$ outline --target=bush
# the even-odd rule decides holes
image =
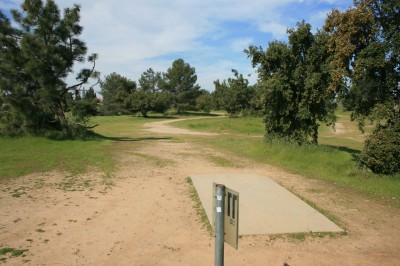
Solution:
[[[392,174],[400,172],[400,121],[396,122],[384,127],[379,127],[367,138],[365,143],[364,148],[360,156],[361,163],[371,169],[374,173],[381,174]]]

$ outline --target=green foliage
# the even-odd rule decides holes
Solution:
[[[0,250],[0,255],[4,255],[8,253],[10,253],[12,256],[17,257],[22,255],[23,253],[28,251],[28,249],[24,249],[20,250],[12,248],[3,248],[1,249]]]
[[[160,86],[161,82],[161,73],[155,72],[150,68],[142,74],[139,80],[140,87],[136,91],[131,93],[127,99],[125,100],[125,104],[130,111],[135,112],[140,112],[143,117],[147,117],[147,113],[150,111],[160,112],[165,114],[169,108],[171,104],[171,97],[169,93],[161,91]]]
[[[248,80],[244,78],[242,74],[239,74],[236,70],[232,70],[233,75],[234,74],[235,78],[230,78],[221,82],[217,79],[214,83],[215,85],[215,89],[213,93],[214,100],[216,101],[218,108],[226,110],[231,117],[236,117],[240,115],[244,110],[250,109],[251,105],[251,101],[254,95],[253,88],[248,85]]]
[[[280,139],[301,144],[306,143],[318,143],[318,121],[328,124],[333,124],[335,120],[334,111],[336,106],[334,100],[335,94],[326,90],[330,76],[328,65],[329,59],[327,51],[327,35],[319,32],[314,35],[311,32],[311,25],[304,22],[297,24],[297,29],[289,29],[289,44],[277,41],[270,42],[269,46],[265,52],[259,47],[250,46],[246,52],[251,59],[254,67],[258,66],[259,82],[258,87],[263,91],[264,101],[266,140]]]
[[[197,76],[195,72],[195,68],[191,67],[188,63],[185,63],[183,59],[176,59],[172,64],[172,65],[163,76],[163,78],[160,86],[162,90],[170,93],[172,98],[173,107],[175,107],[179,113],[186,111],[195,109],[195,102],[196,98],[200,95],[200,86],[196,84],[197,80]]]
[[[203,91],[201,95],[196,98],[196,109],[202,111],[207,112],[205,113],[210,113],[211,110],[214,106],[213,102],[213,98],[211,94],[207,91]]]
[[[77,38],[82,32],[82,28],[79,24],[80,16],[80,7],[76,5],[72,8],[66,8],[61,16],[58,8],[54,1],[48,0],[44,5],[42,1],[26,1],[21,4],[22,11],[12,10],[13,24],[0,11],[0,29],[1,33],[0,44],[0,103],[0,133],[13,135],[30,134],[42,134],[49,130],[61,131],[66,136],[81,126],[68,116],[67,96],[69,91],[77,90],[91,78],[97,78],[98,74],[94,69],[96,54],[90,55],[87,60],[94,64],[91,69],[82,69],[77,75],[77,83],[73,85],[67,85],[64,80],[71,73],[75,62],[83,62],[87,49],[86,44]]]
[[[400,120],[392,122],[385,126],[378,126],[370,136],[366,139],[364,148],[360,156],[360,160],[362,164],[366,166],[376,173],[387,174],[392,174],[400,172]]]
[[[112,115],[125,114],[129,113],[126,107],[125,102],[131,93],[135,92],[137,88],[136,82],[132,81],[125,77],[114,72],[104,77],[106,79],[99,84],[101,89],[100,93],[103,97],[102,107],[101,110],[103,114],[108,115]]]

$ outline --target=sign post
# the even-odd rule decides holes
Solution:
[[[224,216],[225,210],[224,212],[225,206],[225,186],[221,184],[217,184],[215,187],[215,266],[224,266]]]
[[[239,216],[239,193],[233,190],[226,187],[222,184],[213,183],[214,199],[213,214],[215,238],[215,266],[224,266],[224,242],[226,242],[237,250],[238,248],[238,238]]]

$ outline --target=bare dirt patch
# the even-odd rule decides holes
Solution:
[[[9,255],[2,256],[0,261],[8,265],[19,265],[23,263],[30,265],[213,265],[214,240],[200,222],[189,194],[189,186],[185,179],[192,174],[229,173],[252,173],[269,176],[282,185],[316,204],[336,217],[349,233],[345,236],[333,237],[274,236],[262,235],[241,237],[238,252],[227,246],[225,252],[226,265],[324,265],[398,265],[400,261],[400,210],[333,185],[292,174],[271,166],[258,164],[236,156],[200,146],[191,141],[194,135],[177,135],[170,131],[166,132],[153,130],[146,140],[133,142],[123,141],[117,143],[122,151],[117,156],[119,163],[113,178],[113,185],[104,185],[102,174],[95,171],[78,177],[76,189],[66,190],[59,186],[68,174],[55,172],[31,175],[1,183],[0,200],[0,248],[29,249],[17,258]],[[234,164],[221,166],[211,158],[221,157]],[[22,187],[23,194],[13,197],[13,191]],[[173,136],[172,140],[157,138]],[[85,185],[85,180],[92,180],[89,185]]]

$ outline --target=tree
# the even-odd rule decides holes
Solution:
[[[240,74],[235,70],[233,68],[232,72],[236,78],[230,78],[221,82],[218,80],[213,83],[215,84],[214,97],[215,101],[217,102],[219,106],[226,110],[231,117],[237,117],[242,111],[250,108],[251,100],[253,93],[252,89],[248,85],[248,80],[244,78],[242,74]]]
[[[345,107],[353,111],[352,118],[358,121],[359,127],[363,132],[366,118],[375,123],[376,127],[372,134],[365,143],[364,149],[361,155],[361,162],[377,173],[392,173],[400,168],[400,155],[392,147],[398,147],[400,122],[400,6],[400,2],[392,0],[385,1],[379,0],[372,0],[368,1],[355,1],[355,6],[341,13],[337,10],[333,10],[326,19],[324,29],[330,36],[329,43],[329,50],[332,56],[332,68],[333,78],[330,87],[335,88],[340,81],[347,80],[345,89],[340,90]],[[385,154],[387,161],[376,157]]]
[[[22,11],[12,10],[14,24],[12,24],[6,16],[0,12],[0,96],[2,103],[0,114],[0,129],[1,133],[22,134],[40,134],[47,130],[60,130],[66,136],[75,136],[78,131],[84,131],[85,125],[78,122],[75,118],[68,115],[67,92],[78,90],[92,78],[98,78],[99,73],[95,71],[96,54],[89,55],[87,60],[94,65],[89,69],[84,68],[76,75],[77,83],[72,85],[66,85],[66,78],[71,73],[75,62],[84,62],[87,49],[85,43],[78,38],[82,32],[82,28],[79,24],[80,16],[80,8],[77,4],[70,8],[65,8],[62,17],[60,11],[54,1],[47,0],[45,4],[40,0],[33,1],[25,0],[21,6]]]
[[[214,107],[213,98],[210,92],[206,90],[202,90],[201,89],[200,94],[196,99],[196,109],[199,110],[203,111],[207,113],[210,113],[211,109]]]
[[[305,143],[318,143],[318,121],[331,125],[335,120],[334,112],[335,106],[334,100],[335,94],[326,90],[330,78],[328,66],[329,58],[327,51],[327,35],[320,32],[314,35],[311,32],[311,25],[303,22],[297,24],[297,28],[288,30],[289,36],[289,44],[277,41],[270,42],[269,46],[265,52],[259,47],[250,46],[246,52],[252,61],[253,67],[258,67],[259,82],[257,86],[264,91],[265,101],[264,105],[266,132],[266,139],[282,139],[300,144]]]
[[[126,107],[125,102],[129,95],[136,91],[137,87],[136,82],[132,81],[125,77],[114,72],[104,77],[106,79],[100,83],[101,90],[100,93],[103,97],[103,104],[102,108],[105,114],[117,114],[129,112]]]
[[[141,76],[139,80],[139,88],[134,92],[130,94],[126,102],[127,105],[130,111],[135,112],[140,112],[143,117],[148,117],[147,113],[150,111],[160,112],[165,114],[170,105],[170,98],[166,92],[162,92],[159,87],[161,82],[161,73],[155,72],[152,68],[148,68]]]
[[[162,83],[162,89],[170,93],[172,97],[173,105],[179,112],[195,108],[195,101],[198,95],[199,97],[200,86],[196,84],[197,80],[197,76],[195,72],[195,68],[191,67],[188,63],[185,63],[183,59],[178,59],[173,62],[171,67],[167,71],[164,75]]]

